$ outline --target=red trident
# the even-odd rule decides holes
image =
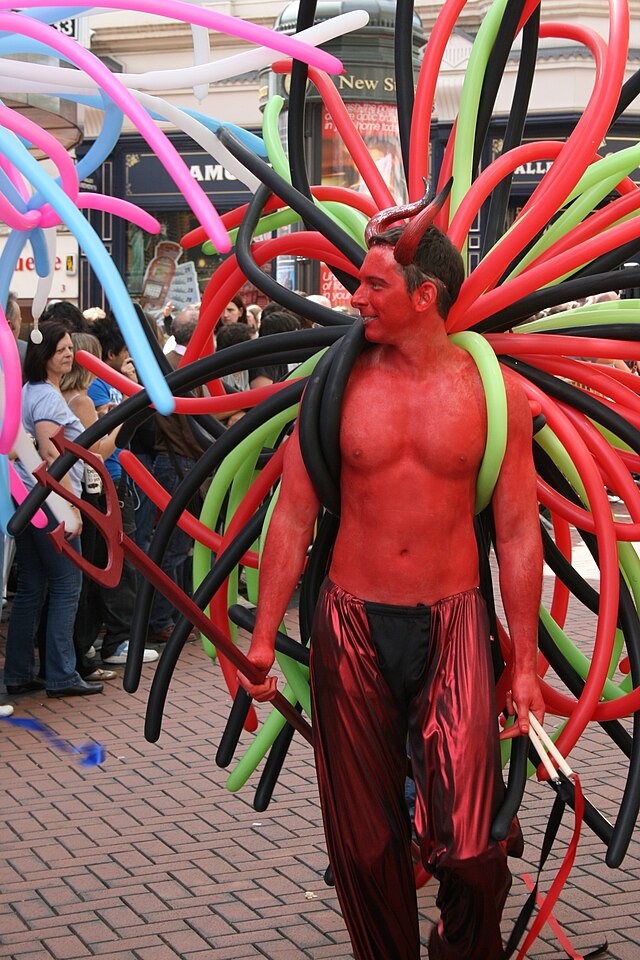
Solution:
[[[68,451],[94,468],[101,476],[107,508],[104,513],[77,496],[48,473],[44,462],[33,472],[39,484],[53,490],[73,505],[97,527],[106,544],[107,562],[104,568],[98,567],[76,553],[65,540],[63,523],[50,533],[55,548],[63,553],[89,576],[107,586],[114,586],[119,582],[124,556],[128,557],[137,569],[202,633],[253,683],[261,683],[265,677],[245,655],[212,622],[205,614],[123,531],[121,514],[115,485],[102,459],[66,438],[62,428],[51,438],[61,455]],[[285,718],[308,742],[312,742],[311,727],[278,690],[277,690],[271,702]]]

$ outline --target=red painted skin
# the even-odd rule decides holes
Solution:
[[[468,354],[451,343],[436,307],[437,286],[428,280],[410,295],[391,247],[376,246],[367,253],[360,274],[360,285],[351,301],[364,318],[366,340],[379,346],[364,353],[354,367],[345,395],[342,418],[341,521],[330,572],[331,580],[353,595],[377,602],[400,604],[428,604],[479,585],[477,549],[473,529],[474,488],[486,440],[486,400],[476,365]],[[494,493],[493,506],[500,563],[500,588],[515,653],[511,690],[519,709],[519,733],[528,734],[528,709],[542,722],[545,708],[536,675],[537,621],[542,579],[542,556],[531,442],[531,409],[520,387],[505,375],[508,403],[508,441],[502,468]],[[271,522],[261,564],[259,609],[248,658],[267,673],[273,664],[275,634],[300,575],[319,507],[294,434],[286,452],[280,497]],[[277,682],[273,676],[260,685],[243,684],[256,700],[268,700]]]
[[[329,575],[331,581],[354,598],[400,606],[431,605],[479,586],[479,564],[473,524],[476,481],[486,442],[486,400],[475,362],[449,340],[436,305],[438,287],[429,279],[410,295],[390,246],[374,246],[366,255],[352,302],[364,319],[366,338],[372,346],[356,362],[345,393],[341,429],[341,519]],[[531,412],[520,386],[506,375],[508,410],[507,448],[493,499],[502,598],[515,653],[507,708],[519,705],[518,731],[527,735],[529,709],[542,723],[545,709],[536,672],[537,622],[542,576],[542,554],[531,443]],[[274,637],[299,577],[320,504],[304,467],[296,432],[285,453],[282,487],[261,560],[259,612],[248,657],[266,676],[274,661]],[[381,938],[396,929],[396,957],[409,960],[419,955],[419,945],[402,943],[403,921],[393,929],[391,917],[412,915],[411,897],[388,890],[388,928],[381,910],[367,912],[357,883],[338,889],[357,957],[375,960],[387,956]],[[497,862],[494,894],[498,920],[492,920],[491,952],[483,952],[482,960],[500,956],[499,913],[510,880],[486,835],[486,854],[469,864],[471,888],[483,890],[482,870]],[[473,946],[448,947],[435,931],[429,944],[435,958],[479,958]],[[275,676],[255,685],[239,674],[239,681],[257,700],[270,700],[276,689]],[[379,925],[368,946],[355,943],[352,908],[366,924]],[[389,839],[400,863],[407,856],[401,828],[392,827]],[[485,916],[477,892],[469,901],[481,926]],[[349,764],[349,743],[336,746],[337,761]],[[319,783],[323,794],[328,775],[316,751]],[[341,803],[342,817],[348,816],[348,789]],[[367,848],[366,822],[359,833],[362,848]],[[452,901],[450,891],[442,900],[443,915]]]

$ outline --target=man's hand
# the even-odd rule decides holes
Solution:
[[[276,692],[277,678],[266,676],[273,665],[274,659],[274,652],[273,645],[256,645],[252,642],[247,658],[266,678],[262,683],[256,684],[251,683],[245,675],[238,671],[237,678],[240,685],[258,702],[266,702],[272,700]]]
[[[513,716],[517,713],[517,720],[514,725],[502,734],[501,739],[510,738],[519,735],[528,736],[530,726],[528,716],[530,710],[542,726],[544,721],[545,705],[540,688],[538,678],[535,674],[531,675],[521,675],[517,674],[513,677],[511,690],[506,695],[506,707],[508,715]]]
[[[136,370],[133,359],[131,357],[127,357],[127,359],[123,363],[120,372],[125,376],[126,376],[135,383],[138,383],[138,379]]]

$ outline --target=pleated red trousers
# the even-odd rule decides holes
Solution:
[[[442,918],[430,931],[429,960],[498,960],[502,955],[500,919],[511,881],[504,850],[490,839],[491,823],[504,791],[500,767],[494,687],[485,605],[478,590],[471,590],[427,607],[400,607],[366,603],[326,580],[316,610],[311,645],[311,682],[317,775],[329,856],[340,903],[357,960],[420,960],[417,905],[411,854],[411,827],[404,796],[408,740],[416,786],[415,824],[424,865],[441,882],[437,900]]]

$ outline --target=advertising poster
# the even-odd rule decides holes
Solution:
[[[368,150],[397,204],[403,204],[407,200],[398,127],[396,104],[367,102],[347,102],[345,105],[356,128],[363,138]],[[322,184],[344,187],[365,193],[369,192],[328,111],[323,108],[322,119]],[[350,295],[325,265],[321,265],[320,294],[328,297],[334,306],[349,305]]]

